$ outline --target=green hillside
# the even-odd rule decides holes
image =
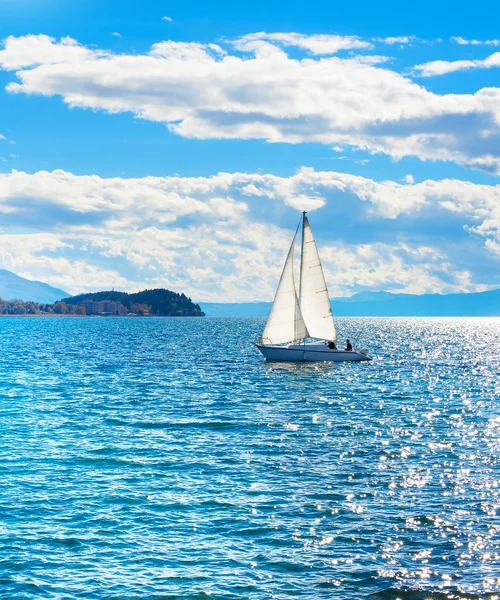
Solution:
[[[129,313],[142,314],[146,314],[158,316],[205,316],[198,304],[194,304],[184,293],[180,294],[164,289],[149,289],[130,294],[124,292],[114,291],[104,291],[92,293],[88,293],[62,299],[61,301],[69,306],[79,305],[86,301],[90,300],[95,302],[102,301],[108,301],[117,302],[124,306]]]

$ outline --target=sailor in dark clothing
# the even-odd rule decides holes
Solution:
[[[353,349],[352,344],[351,344],[349,339],[346,339],[346,343],[345,350],[348,351],[352,351]]]
[[[328,348],[332,350],[336,349],[336,346],[334,342],[333,341],[329,341],[328,344]]]

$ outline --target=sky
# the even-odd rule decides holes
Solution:
[[[464,12],[451,2],[316,2],[174,2],[111,0],[0,0],[0,266],[27,278],[44,281],[73,294],[112,288],[127,291],[163,287],[187,294],[197,302],[271,300],[302,209],[308,211],[332,296],[348,296],[361,291],[389,291],[397,293],[444,293],[481,291],[500,287],[500,4],[478,0]]]

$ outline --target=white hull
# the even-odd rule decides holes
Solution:
[[[355,350],[351,351],[339,350],[330,350],[323,344],[312,344],[280,346],[264,345],[257,344],[257,347],[263,355],[267,361],[292,362],[308,362],[331,361],[335,362],[352,361],[369,361],[373,360],[365,354]]]

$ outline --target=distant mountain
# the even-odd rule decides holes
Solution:
[[[95,302],[104,301],[109,301],[119,303],[125,307],[129,313],[156,315],[157,316],[205,316],[198,304],[194,304],[184,293],[180,294],[164,289],[153,289],[149,290],[145,290],[135,293],[128,293],[116,291],[103,291],[92,293],[81,294],[76,296],[64,298],[60,301],[67,305],[79,305],[88,299]]]
[[[332,309],[334,316],[500,316],[500,289],[483,292],[441,295],[435,294],[414,295],[410,294],[395,294],[388,292],[360,292],[348,298],[332,298]],[[201,309],[209,316],[267,316],[271,306],[271,302],[231,303],[215,303],[201,302]]]
[[[52,303],[63,297],[69,295],[65,291],[51,286],[42,282],[29,280],[19,276],[7,270],[0,269],[0,297],[4,300],[11,300],[16,299],[26,301],[31,301],[43,303]]]

